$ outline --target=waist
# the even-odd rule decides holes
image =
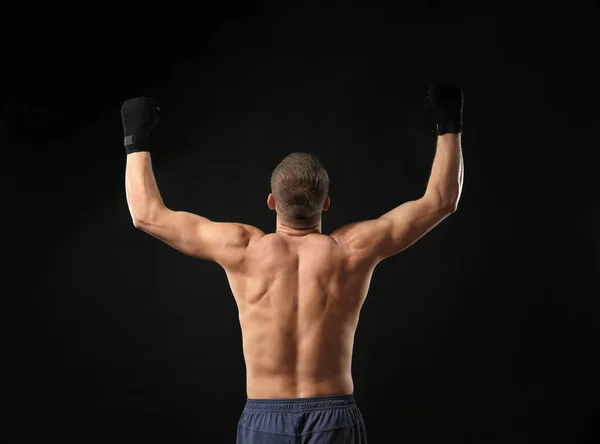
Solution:
[[[302,398],[259,399],[248,398],[244,410],[249,411],[301,411],[325,409],[351,407],[356,405],[353,393],[352,394],[338,395],[318,396]]]
[[[253,373],[249,372],[247,376],[247,394],[249,399],[301,399],[339,395],[347,396],[353,393],[354,387],[351,373],[342,375],[320,376],[303,376],[269,373],[271,374]]]

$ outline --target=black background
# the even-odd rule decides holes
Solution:
[[[434,153],[435,136],[428,132],[420,109],[429,84],[437,79],[459,83],[465,92],[464,131],[465,184],[458,211],[410,249],[380,264],[375,273],[356,336],[353,371],[357,401],[367,424],[369,442],[478,443],[597,442],[598,387],[599,293],[598,126],[597,9],[595,2],[570,2],[554,9],[524,3],[466,4],[435,2],[403,7],[368,3],[277,3],[197,5],[158,5],[141,18],[137,11],[109,10],[99,5],[89,9],[9,11],[3,16],[2,169],[5,354],[5,442],[109,443],[232,443],[245,398],[245,373],[236,308],[221,267],[189,258],[132,227],[124,192],[125,158],[119,112],[122,101],[138,95],[153,95],[161,106],[162,120],[154,136],[153,167],[166,205],[220,221],[240,221],[272,232],[276,219],[266,205],[271,170],[290,151],[311,151],[320,157],[330,174],[332,206],[322,222],[325,234],[348,222],[376,217],[424,191]]]

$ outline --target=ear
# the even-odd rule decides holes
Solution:
[[[323,211],[327,211],[329,209],[330,205],[330,198],[328,195],[325,199],[323,206]]]
[[[275,210],[276,208],[275,199],[271,192],[268,196],[267,201],[268,208],[271,210]]]

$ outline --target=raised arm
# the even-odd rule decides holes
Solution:
[[[125,102],[122,112],[127,160],[125,181],[127,201],[134,226],[186,254],[201,259],[212,260],[227,268],[235,267],[243,258],[244,251],[254,236],[259,236],[262,232],[254,227],[242,224],[213,222],[204,217],[182,211],[174,211],[166,207],[162,200],[152,168],[148,142],[150,130],[156,125],[157,117],[153,112],[155,105],[153,99],[139,98]]]
[[[376,219],[354,223],[336,230],[331,236],[348,250],[349,254],[366,263],[373,264],[400,252],[413,244],[456,210],[461,193],[464,173],[461,142],[462,110],[462,93],[458,87],[443,84],[432,86],[429,97],[438,134],[436,151],[428,184],[424,194],[420,199],[404,203]]]

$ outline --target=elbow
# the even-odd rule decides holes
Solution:
[[[447,209],[449,212],[449,214],[456,212],[458,208],[458,204],[461,196],[462,190],[462,183],[459,187],[457,192],[451,196],[451,197],[447,202]]]
[[[436,210],[447,215],[454,213],[457,210],[459,198],[459,193],[454,194],[444,193],[432,193],[425,195],[429,195],[432,202]]]
[[[145,224],[142,220],[138,218],[132,217],[133,226],[137,229],[141,229],[140,230],[145,226]]]
[[[458,203],[460,199],[461,190],[459,186],[459,189],[454,192],[450,192],[440,196],[439,200],[441,209],[447,214],[451,214],[456,212],[458,207]]]
[[[150,224],[150,219],[146,213],[139,214],[139,213],[133,214],[135,213],[131,213],[131,217],[133,225],[136,229],[143,229],[148,226],[149,222]]]
[[[448,213],[448,214],[452,214],[456,212],[458,207],[458,199],[456,199],[449,201],[444,207],[444,211]]]
[[[436,204],[436,211],[443,215],[447,216],[456,212],[458,205],[458,199],[450,199],[439,199]]]
[[[143,229],[154,222],[160,209],[165,207],[154,206],[152,207],[144,207],[140,208],[138,207],[130,208],[130,213],[133,224],[135,228],[139,229]]]
[[[128,200],[129,212],[133,226],[137,229],[141,229],[145,224],[144,222],[147,218],[147,211],[142,211],[139,206],[133,205]]]

